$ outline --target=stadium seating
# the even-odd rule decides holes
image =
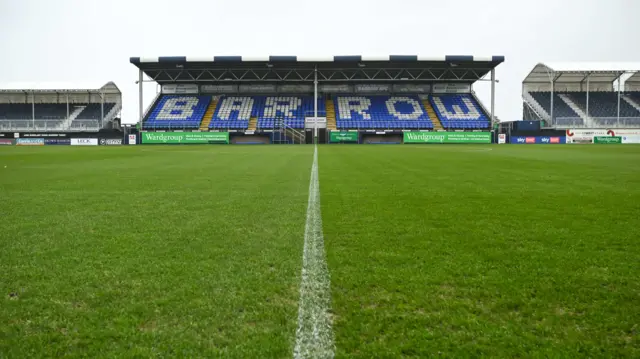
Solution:
[[[433,125],[418,97],[414,95],[400,96],[338,96],[333,99],[336,110],[337,129],[352,129],[356,128],[369,129],[432,129]]]
[[[584,120],[572,109],[568,106],[564,100],[560,97],[558,93],[554,93],[553,104],[553,115],[556,125],[567,126],[580,126],[584,125]],[[549,114],[551,114],[551,93],[542,91],[543,92],[530,92],[531,95],[536,102]]]
[[[616,92],[591,92],[589,95],[589,117],[597,117],[610,118],[617,117],[618,113],[618,96]],[[620,102],[620,117],[640,117],[640,112],[634,108],[625,101],[621,99]],[[572,92],[567,94],[570,99],[586,112],[587,97],[585,92]]]
[[[81,120],[100,120],[102,117],[102,108],[101,104],[97,103],[91,103],[93,104],[88,104],[76,118],[76,119]],[[116,103],[104,103],[104,114],[105,116],[112,110]]]
[[[589,109],[588,114],[594,125],[599,126],[640,126],[640,111],[631,105],[623,99],[620,100],[620,120],[618,120],[618,94],[615,92],[589,92]],[[569,99],[581,110],[586,114],[587,112],[587,99],[586,92],[564,92],[560,93],[556,92],[554,95],[554,111],[553,115],[556,125],[567,126],[584,126],[585,122],[559,95],[565,96]],[[550,114],[550,92],[530,92],[531,96]],[[629,93],[628,96],[634,99],[633,93]],[[640,102],[640,94],[636,100],[636,102]]]
[[[36,104],[32,108],[32,104],[0,104],[0,128],[3,130],[21,129],[36,130],[64,130],[60,127],[66,124],[68,110],[70,116],[73,117],[73,111],[80,106],[85,108],[75,117],[70,126],[71,129],[82,129],[89,128],[94,131],[96,126],[100,124],[95,122],[102,119],[101,104],[88,104],[76,103],[70,104],[68,109],[66,103],[60,104]],[[105,116],[117,105],[114,103],[104,103],[104,112]],[[95,120],[93,123],[88,123],[88,120]]]
[[[441,95],[435,95],[431,96],[431,103],[444,128],[451,129],[482,129],[490,127],[490,120],[484,113],[481,107],[472,95],[468,94],[443,94]]]
[[[244,129],[248,128],[248,124],[253,112],[254,102],[254,98],[247,96],[242,97],[238,96],[222,96],[219,101],[215,112],[211,122],[208,128],[225,129]]]
[[[624,125],[632,127],[640,127],[640,113],[639,115],[635,115],[634,118],[626,118],[621,120],[621,125]],[[640,92],[628,92],[628,93],[624,95],[626,96],[636,103],[638,105],[640,105]],[[637,110],[637,108],[632,106],[625,101],[623,99],[620,103],[624,102],[635,110]]]
[[[166,129],[181,129],[198,128],[206,110],[211,100],[211,96],[177,95],[163,95],[156,103],[154,107],[148,115],[143,127],[145,128]]]
[[[34,113],[35,115],[35,120],[63,120],[67,118],[67,104],[36,104],[32,109],[32,104],[0,104],[0,119],[21,120],[30,120],[34,119]]]
[[[313,97],[285,96],[222,96],[209,128],[247,129],[251,118],[257,118],[257,129],[266,129],[279,127],[282,124],[292,128],[300,129],[304,128],[305,116],[311,116],[314,108],[313,103]],[[324,112],[324,101],[319,100],[318,107],[318,112]]]
[[[626,93],[626,96],[630,97],[633,100],[638,104],[640,104],[640,92],[630,92]]]
[[[297,129],[304,129],[305,119],[306,116],[313,116],[314,106],[314,98],[309,96],[304,97],[292,96],[280,96],[278,97],[256,97],[256,116],[258,120],[257,128],[273,128],[279,126],[279,121],[283,121],[286,126]],[[318,112],[325,112],[325,104],[323,100],[319,99],[318,106]]]

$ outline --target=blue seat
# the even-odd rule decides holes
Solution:
[[[198,128],[207,108],[211,101],[211,96],[180,95],[162,95],[150,112],[143,124],[143,128],[172,129],[189,129]]]
[[[393,96],[374,96],[342,95],[334,98],[336,114],[337,127],[341,129],[405,129],[416,128],[429,129],[433,128],[433,124],[430,120],[419,98],[415,95]]]
[[[485,129],[490,127],[490,120],[476,100],[471,94],[439,94],[430,96],[431,103],[444,128],[451,129]]]

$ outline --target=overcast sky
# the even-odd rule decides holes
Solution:
[[[536,63],[552,61],[606,61],[617,62],[640,61],[640,0],[456,0],[452,1],[410,0],[327,0],[315,2],[300,0],[235,1],[231,0],[198,1],[194,0],[0,0],[0,88],[15,87],[15,83],[39,83],[102,84],[113,80],[123,92],[123,122],[135,122],[137,114],[137,69],[128,62],[130,56],[243,55],[380,55],[399,54],[448,55],[505,55],[507,61],[497,68],[497,93],[496,114],[503,120],[521,120],[521,82]],[[489,85],[483,82],[475,87],[485,104],[489,105]],[[146,103],[155,96],[155,85],[145,87]]]

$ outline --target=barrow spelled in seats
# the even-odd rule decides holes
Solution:
[[[313,97],[283,96],[224,96],[220,100],[210,126],[212,128],[247,129],[251,118],[257,118],[257,128],[261,129],[278,128],[284,125],[293,128],[304,128],[305,117],[313,115],[314,108],[313,103]],[[318,105],[318,111],[324,114],[324,101],[319,100]]]
[[[339,96],[334,99],[336,114],[337,127],[340,129],[353,129],[357,128],[366,129],[432,129],[433,125],[418,97],[410,95],[404,96],[357,96]]]
[[[430,100],[435,111],[443,126],[450,129],[484,129],[490,127],[490,121],[488,117],[483,111],[481,107],[472,95],[468,94],[444,94],[440,95],[433,95]]]
[[[211,96],[175,95],[163,95],[157,102],[155,106],[148,116],[144,124],[144,128],[169,129],[198,128],[206,110],[211,100]]]
[[[225,129],[244,129],[248,128],[249,121],[253,114],[253,109],[255,101],[252,97],[246,96],[222,96],[219,101],[215,112],[211,122],[208,128]]]
[[[288,127],[299,129],[304,128],[305,121],[305,117],[312,117],[314,112],[314,101],[313,97],[307,96],[303,97],[291,96],[280,96],[276,97],[256,97],[256,102],[257,116],[258,119],[257,128],[270,128],[279,127],[283,124]],[[318,113],[325,113],[325,102],[318,98]]]

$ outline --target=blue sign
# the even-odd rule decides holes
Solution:
[[[45,139],[44,142],[45,145],[71,145],[71,140],[69,139]]]
[[[510,136],[510,144],[566,144],[566,136]]]

